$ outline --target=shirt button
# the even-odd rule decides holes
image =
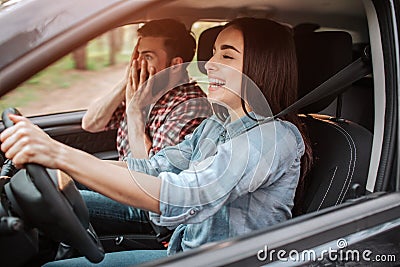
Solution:
[[[191,215],[193,215],[197,212],[193,209],[191,209],[189,213]]]

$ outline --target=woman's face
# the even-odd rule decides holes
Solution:
[[[213,101],[222,102],[234,110],[241,110],[240,92],[242,77],[243,62],[244,44],[243,35],[241,31],[233,27],[228,27],[219,33],[214,46],[212,58],[206,63],[205,68],[206,68],[209,81],[208,94],[208,98]]]

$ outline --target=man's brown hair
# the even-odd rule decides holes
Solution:
[[[165,46],[167,54],[170,60],[175,57],[181,57],[183,60],[183,62],[190,62],[193,58],[195,53],[196,47],[196,41],[191,32],[187,30],[184,24],[174,19],[161,19],[147,22],[145,25],[138,29],[138,35],[142,37],[160,37],[165,38],[164,46]]]

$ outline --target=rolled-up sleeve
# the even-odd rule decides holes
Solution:
[[[129,169],[140,172],[155,176],[157,176],[162,172],[180,173],[181,171],[189,168],[193,153],[194,148],[198,140],[198,132],[202,133],[201,132],[204,127],[205,121],[193,132],[193,134],[185,136],[185,139],[180,143],[174,146],[170,146],[163,149],[149,159],[139,159],[133,158],[129,156],[124,159],[127,163]]]
[[[264,133],[261,132],[261,126],[251,131],[234,138],[227,142],[218,146],[216,154],[198,163],[192,164],[189,169],[178,174],[163,172],[159,176],[162,180],[160,196],[160,206],[161,216],[153,217],[153,221],[158,224],[171,227],[183,223],[199,223],[216,213],[222,206],[249,192],[252,184],[262,185],[267,180],[270,172],[275,150],[274,137],[275,133],[273,129],[268,130]],[[258,142],[254,140],[264,140],[267,142]]]
[[[173,227],[183,223],[188,224],[201,222],[216,213],[223,205],[227,205],[243,195],[250,193],[261,187],[268,187],[281,177],[299,156],[296,138],[291,130],[277,134],[274,123],[262,125],[236,137],[225,143],[218,146],[216,154],[198,163],[192,164],[190,168],[178,174],[163,172],[158,176],[162,179],[160,198],[160,207],[161,215],[151,218],[156,224]]]

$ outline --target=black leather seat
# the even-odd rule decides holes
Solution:
[[[314,164],[306,179],[306,187],[303,205],[301,209],[303,213],[319,210],[323,208],[340,204],[349,199],[365,194],[365,188],[367,180],[372,143],[372,135],[369,130],[358,124],[350,121],[345,118],[316,114],[327,107],[339,95],[334,95],[327,98],[323,98],[301,110],[303,122],[306,124],[312,144],[314,160]],[[295,28],[295,39],[298,59],[299,77],[299,97],[306,94],[347,65],[352,62],[352,39],[349,33],[338,31],[316,32],[312,29],[299,28]]]
[[[365,194],[365,186],[367,180],[372,140],[372,134],[365,128],[355,123],[345,120],[336,121],[332,118],[325,115],[310,114],[303,117],[303,121],[307,126],[312,145],[314,160],[314,164],[306,179],[306,187],[304,201],[303,205],[301,209],[303,213],[319,210],[323,208],[340,204],[346,200],[358,197]]]
[[[335,31],[315,32],[320,26],[312,24],[302,24],[294,27],[294,36],[298,61],[298,73],[299,77],[298,88],[298,98],[300,98],[318,86],[350,63],[352,62],[352,36],[346,32],[340,31]],[[339,95],[334,95],[319,100],[315,103],[303,108],[300,113],[320,112],[328,106]]]
[[[295,35],[299,65],[299,97],[304,95],[351,62],[359,58],[368,43],[356,44],[352,44],[352,38],[347,32],[338,31],[314,32],[320,26],[313,24],[302,24],[295,27]],[[305,113],[317,111],[327,115],[343,117],[359,124],[365,127],[372,132],[374,124],[374,106],[373,83],[372,77],[366,77],[354,83],[343,91],[340,95],[336,95],[327,98],[307,107],[308,111],[303,109],[301,112]]]

